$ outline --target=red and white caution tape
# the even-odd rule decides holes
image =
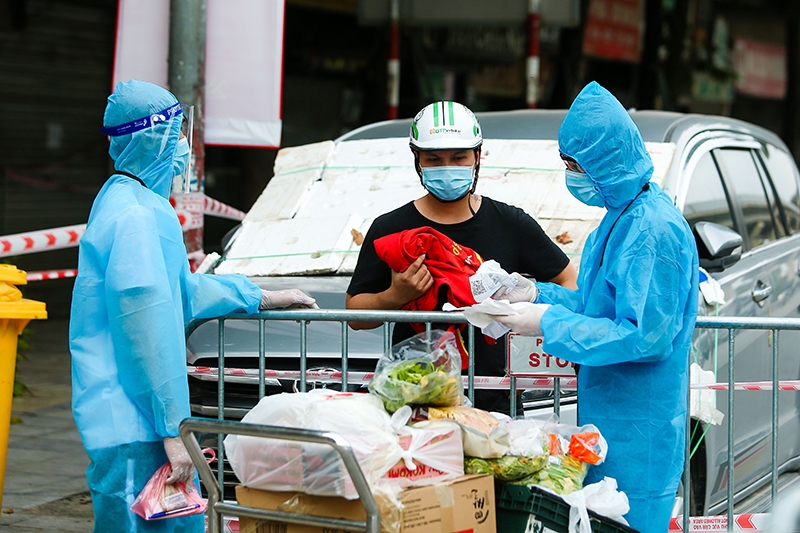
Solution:
[[[57,279],[73,278],[77,276],[77,269],[63,269],[61,270],[40,271],[28,272],[26,274],[26,278],[28,282],[37,281]]]
[[[188,210],[176,208],[176,212],[183,231],[202,228],[204,224],[204,218],[201,212],[188,211]]]
[[[510,386],[510,377],[496,377],[476,376],[474,380],[475,388],[484,389],[503,389],[508,390]],[[259,369],[225,368],[224,375],[233,378],[229,381],[258,382]],[[518,389],[532,389],[551,390],[553,386],[553,378],[517,378],[516,384]],[[306,379],[310,381],[327,381],[337,383],[342,381],[342,372],[335,370],[307,370]],[[188,375],[197,377],[204,380],[213,380],[218,379],[218,368],[187,366]],[[266,379],[274,379],[299,380],[301,375],[300,371],[274,370],[268,369],[263,372]],[[348,384],[368,384],[375,374],[371,372],[348,372]],[[578,386],[575,378],[561,380],[563,390],[573,390]],[[468,377],[463,376],[464,387],[468,386]]]
[[[14,256],[77,246],[86,228],[86,224],[76,225],[4,236],[0,237],[0,257]]]
[[[742,382],[734,383],[734,390],[767,391],[773,390],[773,381],[760,381],[758,382]],[[728,390],[728,383],[695,383],[690,386],[694,389]],[[782,380],[778,382],[778,389],[785,391],[795,391],[800,390],[800,380]]]
[[[553,390],[555,378],[542,377],[538,378],[516,377],[516,389],[537,390]],[[511,378],[505,377],[475,376],[474,383],[476,388],[485,389],[509,389],[511,385]],[[341,382],[342,372],[334,370],[307,370],[305,379],[312,380],[324,380],[332,382]],[[240,381],[252,381],[257,379],[259,373],[258,369],[225,368],[225,376],[244,378]],[[300,379],[300,371],[282,370],[272,370],[268,369],[263,372],[267,379],[284,379],[293,380]],[[772,382],[743,382],[735,384],[735,390],[772,390]],[[217,369],[213,367],[198,367],[188,366],[189,375],[217,379]],[[354,384],[366,384],[372,379],[374,372],[348,372],[348,382]],[[697,389],[727,390],[727,384],[721,383],[711,384],[692,384],[690,388]],[[561,390],[577,390],[577,378],[561,378],[560,383]],[[779,390],[800,390],[800,380],[779,382]],[[465,387],[468,382],[468,378],[463,376]]]
[[[765,532],[770,531],[772,526],[770,514],[762,513],[758,514],[752,513],[747,514],[734,515],[734,520],[732,527],[728,528],[727,515],[703,516],[689,517],[689,528],[687,533],[741,531],[756,532]],[[683,517],[679,517],[671,519],[668,532],[683,532]]]
[[[215,216],[228,219],[240,221],[245,218],[245,213],[241,211],[209,197],[205,196],[204,208],[203,210],[204,214]]]
[[[194,193],[180,194],[171,196],[170,201],[177,211],[185,211],[234,220],[244,220],[245,213],[207,196],[203,193],[199,192]]]

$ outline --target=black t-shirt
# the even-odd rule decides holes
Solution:
[[[521,209],[483,196],[480,208],[472,218],[458,224],[441,224],[425,218],[411,202],[395,210],[376,218],[368,231],[361,248],[356,266],[347,293],[352,296],[364,293],[379,293],[391,287],[391,270],[387,264],[379,259],[375,251],[374,241],[381,237],[405,230],[428,226],[446,235],[459,244],[470,248],[480,254],[484,260],[495,259],[506,272],[518,272],[542,281],[552,280],[567,267],[569,260],[563,252],[544,232],[537,222]],[[506,337],[497,340],[497,344],[489,345],[479,331],[475,336],[475,375],[492,376],[505,376],[505,349]],[[397,323],[393,333],[393,345],[416,334],[408,324]],[[476,391],[476,405],[482,407],[477,394],[491,391]],[[506,396],[505,411],[509,410]],[[483,409],[492,409],[489,404]]]

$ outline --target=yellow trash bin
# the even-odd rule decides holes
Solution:
[[[12,403],[17,349],[19,335],[31,319],[47,319],[46,303],[22,298],[21,292],[15,285],[27,284],[26,273],[12,265],[0,264],[0,509],[2,504]]]

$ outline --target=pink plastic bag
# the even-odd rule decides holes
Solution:
[[[167,485],[166,481],[172,473],[171,465],[168,461],[156,471],[139,494],[130,509],[146,520],[154,520],[185,516],[204,513],[207,508],[207,501],[201,497],[199,487],[192,483],[182,482]],[[208,448],[203,450],[204,454],[209,452],[212,456],[209,462],[214,461],[215,455],[212,449]]]

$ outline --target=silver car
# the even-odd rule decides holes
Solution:
[[[642,133],[656,168],[653,178],[672,198],[694,230],[702,266],[723,291],[724,299],[700,299],[700,315],[759,317],[796,317],[800,312],[800,174],[785,144],[773,133],[754,125],[729,118],[653,111],[631,111],[631,116]],[[225,244],[225,255],[215,268],[217,273],[244,273],[266,289],[298,287],[312,294],[323,308],[343,308],[347,286],[357,257],[359,240],[375,217],[423,194],[406,141],[411,119],[382,122],[357,129],[336,140],[281,150],[276,161],[275,175],[237,232]],[[578,266],[583,243],[605,211],[580,204],[565,190],[556,139],[565,110],[525,110],[477,114],[485,136],[478,193],[521,207],[532,214]],[[733,418],[727,411],[726,392],[711,393],[711,407],[722,415],[719,424],[692,418],[692,515],[715,514],[727,508],[727,420],[735,419],[735,492],[739,501],[769,482],[771,470],[771,393],[767,391],[736,391]],[[193,330],[188,339],[192,409],[198,415],[217,416],[217,382],[196,368],[217,366],[218,328],[214,320]],[[772,334],[761,330],[743,330],[735,336],[735,380],[759,381],[772,379]],[[800,467],[800,397],[794,392],[780,393],[778,460],[781,473]],[[295,322],[268,322],[265,332],[266,369],[297,370],[298,366],[299,329]],[[339,322],[312,322],[308,327],[308,368],[341,368],[341,328]],[[248,321],[227,321],[225,337],[225,367],[258,368],[258,325]],[[726,381],[728,362],[727,331],[697,330],[690,359],[717,381]],[[348,337],[349,371],[371,371],[383,348],[382,331],[351,331]],[[259,399],[256,378],[225,379],[225,416],[239,417]],[[785,330],[779,335],[780,380],[800,379],[799,333]],[[526,416],[553,411],[553,393],[533,390],[525,395]],[[279,377],[267,380],[267,394],[295,389],[296,381]],[[562,404],[574,404],[574,394],[562,394]],[[317,381],[309,386],[334,386]]]

